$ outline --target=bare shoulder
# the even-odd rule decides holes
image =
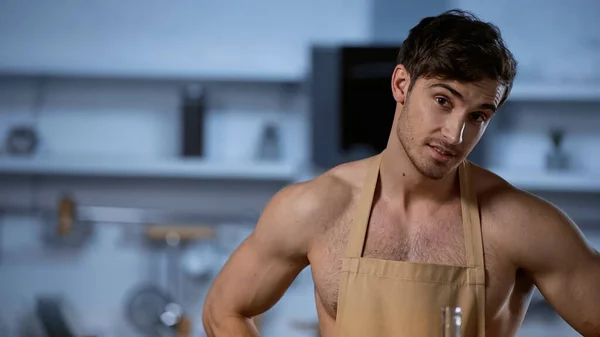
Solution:
[[[528,264],[528,259],[533,246],[537,249],[538,255],[542,255],[546,249],[556,249],[561,246],[571,251],[587,246],[580,230],[563,211],[549,201],[514,186],[496,174],[472,164],[472,174],[476,187],[483,225],[489,227],[488,231],[493,234],[493,238],[499,245],[511,258],[518,267]],[[567,243],[574,247],[565,247]]]
[[[494,219],[501,223],[508,222],[522,225],[527,224],[532,227],[542,224],[544,219],[554,219],[565,216],[561,210],[550,202],[540,197],[518,188],[514,186],[501,177],[490,171],[476,165],[471,165],[472,169],[472,175],[474,179],[481,211],[490,213]]]
[[[296,246],[304,252],[306,251],[315,237],[347,212],[357,194],[366,172],[366,165],[371,158],[342,164],[310,180],[287,186],[275,194],[264,210],[255,232],[271,236],[276,235],[280,238],[289,238],[282,243]]]

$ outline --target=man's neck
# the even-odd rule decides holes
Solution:
[[[407,208],[415,203],[422,204],[422,202],[437,204],[442,204],[456,197],[456,192],[459,191],[457,183],[458,181],[457,170],[451,172],[441,179],[437,180],[431,179],[425,176],[418,171],[410,159],[402,146],[398,144],[397,148],[388,148],[384,151],[381,161],[380,174],[382,195],[395,201]]]

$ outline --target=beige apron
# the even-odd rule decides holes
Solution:
[[[370,167],[359,199],[346,250],[346,255],[342,262],[335,337],[435,337],[442,336],[442,308],[446,306],[459,306],[462,310],[462,336],[477,337],[485,337],[485,276],[480,222],[476,196],[468,178],[469,164],[465,161],[459,167],[459,172],[463,225],[468,266],[464,267],[362,258],[362,254],[369,221],[374,194],[378,180],[380,163],[382,154],[378,154]]]

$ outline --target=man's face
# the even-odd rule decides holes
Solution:
[[[505,88],[496,81],[488,80],[472,83],[463,83],[434,79],[418,79],[410,92],[406,94],[403,106],[398,118],[396,134],[399,141],[406,151],[410,160],[420,173],[432,179],[441,179],[455,168],[467,157],[479,140],[498,106],[504,92]]]

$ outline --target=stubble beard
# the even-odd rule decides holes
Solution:
[[[433,180],[439,180],[443,178],[452,171],[453,165],[450,163],[441,163],[421,152],[421,148],[425,146],[418,143],[419,141],[413,136],[413,127],[408,116],[408,100],[403,107],[397,124],[396,134],[399,141],[408,158],[417,171],[422,175]]]

